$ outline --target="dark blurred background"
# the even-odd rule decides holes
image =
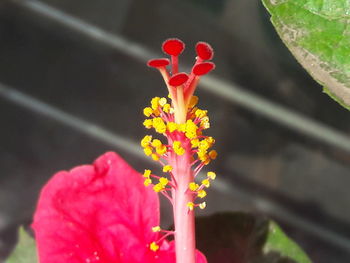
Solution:
[[[54,172],[84,163],[90,163],[99,155],[108,150],[117,151],[139,171],[152,166],[142,155],[138,142],[147,132],[142,125],[142,109],[153,96],[166,96],[166,90],[159,74],[145,66],[146,59],[160,56],[160,45],[167,37],[178,37],[188,45],[181,59],[184,69],[188,68],[194,59],[193,46],[200,40],[209,42],[216,51],[214,61],[217,67],[214,73],[203,79],[197,93],[200,98],[200,106],[209,110],[212,128],[207,131],[217,139],[218,161],[211,163],[211,169],[218,171],[218,179],[208,195],[207,208],[202,214],[209,214],[219,211],[243,210],[269,216],[279,222],[290,236],[300,244],[315,262],[326,263],[350,263],[350,138],[350,113],[324,94],[321,87],[309,77],[284,46],[269,22],[269,17],[259,0],[42,0],[1,0],[0,5],[0,169],[0,257],[4,258],[15,242],[17,225],[30,223],[39,190]],[[169,213],[165,212],[164,223],[169,222]]]

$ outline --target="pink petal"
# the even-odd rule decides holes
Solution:
[[[158,239],[158,234],[151,231],[151,227],[159,225],[159,201],[157,196],[151,188],[144,187],[142,176],[132,169],[127,163],[114,153],[109,152],[98,158],[93,165],[87,165],[79,166],[69,171],[58,172],[46,185],[42,190],[34,217],[33,227],[37,240],[40,263],[80,263],[99,262],[103,263],[166,262],[174,262],[174,254],[171,247],[167,242],[163,243],[160,250],[156,253],[148,249],[148,244]]]
[[[207,260],[204,254],[198,250],[196,252],[196,263],[207,263]]]

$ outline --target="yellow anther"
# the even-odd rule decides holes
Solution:
[[[172,99],[172,97],[170,93],[168,94],[168,98]]]
[[[171,172],[173,168],[171,165],[165,165],[163,168],[163,172]]]
[[[174,141],[173,144],[173,148],[174,152],[178,155],[183,155],[185,153],[185,149],[181,146],[181,142],[179,141]]]
[[[195,112],[195,116],[198,118],[200,118],[198,117],[202,115],[202,110],[201,109],[197,109]]]
[[[197,152],[198,158],[199,160],[203,162],[207,161],[208,158],[210,160],[206,152],[207,151],[199,151]]]
[[[202,155],[198,156],[198,159],[203,163],[206,165],[207,164],[210,162],[210,157],[209,159],[208,155],[204,154],[206,155]]]
[[[152,136],[150,135],[146,135],[141,141],[141,143],[140,143],[142,147],[147,147],[151,141],[152,140]]]
[[[153,147],[158,147],[162,145],[162,142],[158,139],[154,139],[151,144]]]
[[[197,136],[197,135],[196,131],[186,131],[185,136],[190,139],[196,138]]]
[[[193,148],[197,148],[199,145],[199,139],[195,139],[191,140],[192,149]]]
[[[209,161],[210,163],[210,157],[209,159],[208,155],[204,154],[206,155],[203,155],[199,156],[200,162],[201,160],[204,164],[205,163]]]
[[[144,152],[146,156],[148,156],[152,155],[152,151],[153,152],[151,147],[150,146],[146,146],[144,149]]]
[[[205,190],[199,190],[197,194],[198,197],[200,198],[204,198],[207,194]]]
[[[201,121],[201,127],[205,129],[206,129],[210,128],[210,124],[209,119],[208,117],[203,117]]]
[[[152,180],[149,178],[148,178],[144,180],[144,184],[146,187],[150,185],[151,183],[152,185]]]
[[[156,192],[160,192],[164,190],[164,186],[160,183],[157,184],[153,186],[153,190]]]
[[[205,150],[203,151],[201,150],[197,152],[198,158],[202,161],[206,161],[208,158],[207,152]]]
[[[203,143],[199,142],[198,146],[198,150],[197,153],[198,157],[201,157],[206,155],[207,153],[207,147],[209,146],[205,146]]]
[[[210,136],[205,139],[210,145],[211,146],[215,143],[215,139],[212,137]]]
[[[199,208],[201,209],[205,209],[206,207],[206,202],[203,202],[199,204]]]
[[[151,156],[154,161],[158,161],[160,158],[158,155],[158,154],[153,153]]]
[[[208,158],[202,161],[204,165],[208,165],[210,162],[211,161],[210,158]]]
[[[199,187],[199,185],[194,182],[190,182],[192,183],[189,183],[189,189],[192,191],[196,191]]]
[[[192,202],[188,202],[187,205],[188,208],[191,212],[194,208],[194,203]]]
[[[152,98],[151,102],[151,106],[153,110],[156,110],[158,107],[159,106],[159,102],[160,98],[159,97],[155,97],[153,98]]]
[[[216,150],[211,150],[208,155],[209,155],[209,156],[212,160],[216,159],[218,154],[217,154]]]
[[[207,189],[210,185],[210,181],[207,179],[203,179],[205,180],[202,180],[201,184],[202,182],[202,186],[203,184]]]
[[[164,188],[168,183],[169,182],[167,178],[163,177],[162,177],[160,179],[159,177],[159,182]]]
[[[210,127],[210,123],[208,122],[201,122],[201,125],[203,129],[209,129]]]
[[[150,245],[150,249],[155,252],[159,249],[159,245],[158,245],[154,242],[153,241]]]
[[[188,129],[192,127],[197,129],[198,128],[196,124],[191,120],[187,120],[186,123],[186,129]]]
[[[160,232],[161,230],[160,226],[154,226],[156,227],[152,227],[152,232]]]
[[[151,170],[147,169],[145,169],[143,176],[143,177],[148,178],[149,178],[151,174]]]
[[[167,103],[167,99],[163,97],[159,99],[159,102],[158,102],[161,107],[162,107]]]
[[[144,126],[148,129],[152,128],[153,126],[153,120],[151,119],[146,119],[143,123]]]
[[[165,133],[166,131],[166,125],[163,120],[162,118],[158,117],[156,118],[154,118],[152,124],[156,131],[156,132],[161,133]]]
[[[184,122],[183,124],[179,124],[177,127],[177,130],[181,132],[186,132],[186,125]]]
[[[191,108],[195,106],[198,102],[198,97],[196,96],[192,96],[189,103],[189,108]]]
[[[146,107],[145,109],[144,107],[143,113],[146,117],[150,117],[152,115],[153,111],[154,110],[150,107]]]
[[[169,132],[175,132],[173,131],[177,130],[177,124],[173,122],[168,122],[167,124],[167,128]]]
[[[153,116],[154,115],[158,117],[160,114],[160,113],[159,109],[155,109],[153,112]]]
[[[211,171],[207,173],[207,177],[211,179],[211,180],[215,180],[216,176],[216,173]]]
[[[201,140],[199,143],[198,148],[201,150],[199,151],[204,151],[208,149],[210,146],[210,144],[205,140]]]
[[[171,108],[170,104],[166,104],[163,106],[163,110],[165,113],[169,113],[170,111],[170,106]]]
[[[191,139],[195,139],[193,138],[197,137],[197,130],[198,128],[196,124],[191,120],[187,120],[186,123],[186,130],[185,134],[187,138]]]
[[[166,132],[166,126],[163,122],[162,124],[158,126],[155,128],[156,132],[161,133],[162,134]]]
[[[156,150],[157,154],[162,155],[164,155],[167,151],[167,147],[164,145],[162,145],[156,148]]]
[[[195,111],[195,115],[197,118],[201,118],[201,119],[207,116],[207,111],[205,110],[198,109]]]
[[[209,118],[210,117],[206,116],[200,119],[202,120],[200,121],[209,122]]]

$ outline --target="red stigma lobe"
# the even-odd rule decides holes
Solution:
[[[160,68],[160,67],[164,67],[170,64],[170,61],[168,59],[164,58],[159,58],[161,59],[152,59],[147,62],[147,64],[149,67]]]
[[[169,55],[176,56],[180,55],[183,51],[185,47],[185,44],[180,40],[175,38],[173,39],[169,39],[165,41],[164,42],[162,46],[163,52]]]
[[[204,75],[208,73],[215,68],[215,64],[211,62],[204,62],[199,64],[198,64],[193,67],[192,71],[194,75],[200,76]]]
[[[185,73],[178,73],[174,75],[169,79],[169,85],[174,86],[172,87],[180,86],[185,83],[188,79],[189,78],[187,74]]]
[[[204,60],[211,60],[213,58],[214,52],[212,48],[208,43],[204,42],[198,42],[196,45],[196,52],[199,57]]]

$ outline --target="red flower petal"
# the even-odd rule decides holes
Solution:
[[[167,241],[162,242],[160,250],[153,252],[148,248],[148,244],[158,239],[158,233],[151,232],[151,227],[159,225],[159,202],[158,197],[151,188],[144,187],[142,176],[132,169],[127,163],[114,153],[109,152],[103,155],[95,161],[93,165],[78,166],[70,171],[63,171],[58,173],[46,184],[41,193],[34,217],[33,228],[35,232],[38,248],[40,263],[58,263],[67,262],[71,263],[92,262],[107,263],[116,262],[120,263],[143,262],[174,262],[174,253],[170,251],[170,247]]]
[[[208,43],[204,42],[198,42],[196,45],[196,52],[199,57],[204,60],[211,60],[213,57],[214,53],[213,49]]]
[[[164,67],[170,64],[170,61],[168,59],[164,58],[159,58],[161,59],[152,59],[147,62],[147,65],[150,67],[156,67],[154,68]]]
[[[170,78],[168,82],[170,86],[177,87],[175,86],[179,86],[183,84],[188,80],[189,76],[185,73],[179,73],[175,74]]]
[[[198,250],[196,250],[196,263],[207,263],[207,259],[206,259],[205,255]]]
[[[197,75],[198,76],[204,75],[206,74],[215,68],[215,64],[211,62],[205,62],[198,64],[194,66],[192,70],[193,74]]]
[[[163,52],[169,55],[176,56],[180,55],[184,49],[185,48],[185,44],[180,40],[176,38],[172,38],[174,39],[167,39],[167,40],[163,42],[162,46]]]

